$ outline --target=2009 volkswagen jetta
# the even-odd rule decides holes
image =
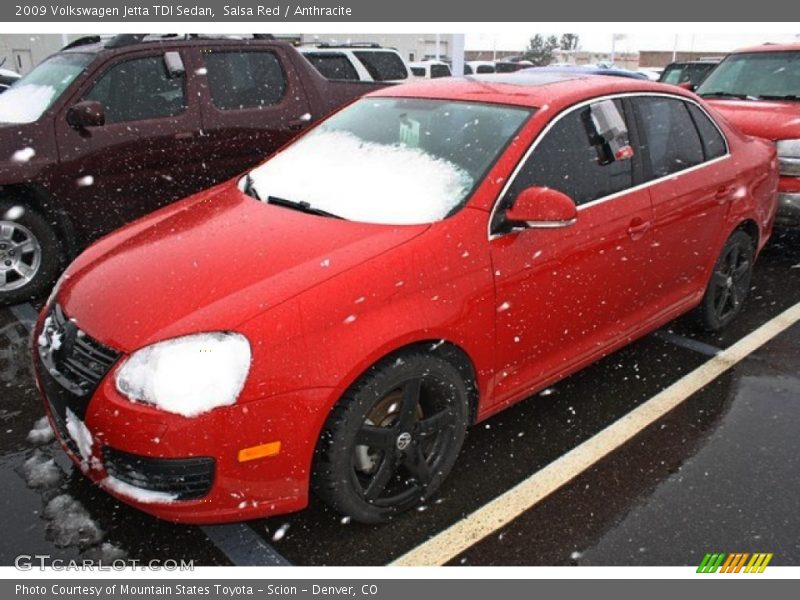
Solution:
[[[338,511],[364,522],[380,522],[431,497],[454,466],[468,427],[692,309],[707,328],[721,329],[737,315],[747,294],[754,260],[771,233],[778,177],[774,146],[735,131],[690,93],[652,83],[586,75],[543,74],[421,83],[388,89],[361,99],[303,135],[251,172],[137,221],[93,245],[70,266],[52,294],[37,325],[34,359],[48,414],[65,448],[89,477],[113,495],[159,517],[186,522],[222,522],[304,509],[312,489]]]

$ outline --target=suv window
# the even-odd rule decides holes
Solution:
[[[557,122],[544,137],[520,170],[509,189],[503,203],[509,203],[524,189],[531,186],[547,187],[558,190],[568,195],[579,205],[625,190],[632,186],[632,169],[631,160],[601,160],[602,141],[595,136],[591,122],[591,108],[587,106],[568,113]],[[614,101],[617,110],[624,115],[621,101]]]
[[[257,108],[277,104],[283,97],[287,88],[284,72],[276,55],[270,51],[211,51],[204,54],[208,72],[207,76],[212,102],[220,110],[231,110],[249,108]]]
[[[447,77],[451,76],[450,68],[446,65],[431,65],[430,70],[431,74],[431,78],[436,78]]]
[[[650,179],[660,178],[683,170],[704,162],[704,152],[700,137],[685,103],[681,100],[663,97],[647,97],[634,99],[639,118],[640,128],[644,137],[641,150],[645,162],[649,167]]]
[[[185,109],[186,103],[183,76],[169,78],[163,55],[126,60],[113,66],[103,74],[83,98],[101,102],[104,106],[106,124],[168,117],[177,115]]]
[[[425,72],[425,68],[423,67],[411,67],[411,71],[415,76],[424,77],[426,73]]]
[[[399,55],[393,52],[383,51],[354,51],[353,53],[356,57],[364,66],[375,81],[381,81],[405,79],[408,77],[406,67]]]
[[[355,68],[348,58],[344,54],[338,53],[307,53],[303,55],[325,78],[333,80],[342,80],[359,81],[359,76]]]
[[[702,109],[692,103],[686,104],[700,134],[703,145],[705,159],[710,160],[724,156],[727,152],[727,148],[725,140],[719,130]]]

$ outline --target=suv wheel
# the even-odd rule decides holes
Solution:
[[[372,367],[353,388],[347,392],[331,412],[317,447],[312,481],[317,494],[337,511],[359,522],[378,524],[429,499],[450,472],[463,443],[470,414],[467,388],[457,369],[447,361],[424,353],[414,352],[395,356]]]
[[[3,201],[0,205],[0,304],[12,304],[26,301],[45,294],[55,279],[60,268],[62,254],[60,245],[54,230],[41,215],[26,207]]]

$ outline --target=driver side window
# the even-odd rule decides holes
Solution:
[[[552,188],[568,195],[579,205],[631,188],[633,175],[631,160],[605,160],[601,141],[594,133],[592,125],[591,105],[571,111],[561,118],[546,134],[521,168],[509,189],[504,200],[515,198],[520,191],[531,186]],[[624,121],[624,113],[621,101],[615,100],[614,105]]]
[[[169,77],[163,55],[158,55],[124,61],[115,65],[105,72],[84,97],[83,100],[92,100],[101,102],[105,109],[105,120],[107,124],[170,117],[181,113],[186,107],[183,76]]]

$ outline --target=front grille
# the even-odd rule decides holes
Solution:
[[[200,499],[208,493],[213,482],[215,467],[214,459],[209,457],[173,458],[151,458],[132,454],[106,446],[103,451],[105,468],[109,475],[126,483],[142,489],[174,495],[180,500]]]
[[[67,407],[84,421],[89,400],[96,387],[120,356],[119,352],[107,347],[93,339],[78,328],[76,323],[66,316],[60,306],[56,304],[46,318],[43,329],[38,340],[38,352],[41,363],[49,378],[42,377],[45,391],[55,411],[63,421],[66,417]]]
[[[66,425],[65,420],[56,408],[53,402],[49,401],[52,416],[59,436],[64,442],[68,448],[76,457],[81,458],[81,455],[78,446],[68,431]]]

